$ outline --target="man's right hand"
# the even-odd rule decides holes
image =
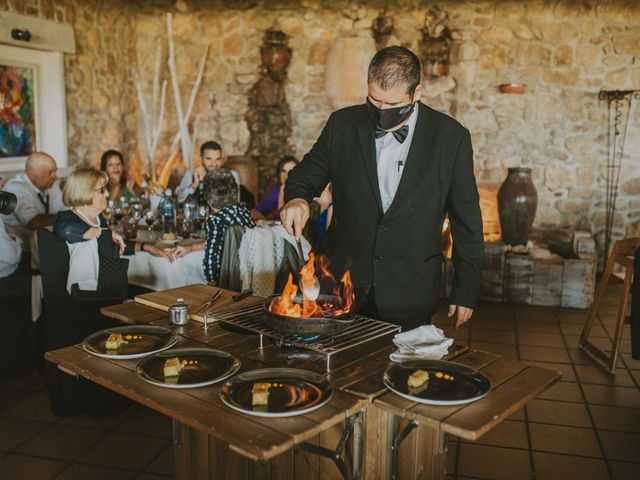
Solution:
[[[283,208],[280,215],[283,226],[288,233],[293,235],[297,241],[302,237],[302,231],[309,217],[309,204],[303,199],[297,198],[288,202]]]

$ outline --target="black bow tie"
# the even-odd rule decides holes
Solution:
[[[409,132],[409,128],[408,125],[405,125],[400,128],[391,132],[381,129],[380,127],[376,127],[375,134],[375,138],[377,139],[382,137],[389,133],[392,133],[395,138],[399,143],[403,143],[407,137]]]

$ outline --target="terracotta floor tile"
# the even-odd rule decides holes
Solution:
[[[35,422],[23,419],[10,418],[6,417],[0,417],[0,451],[11,451],[24,442],[35,436],[50,424],[41,422]]]
[[[614,462],[610,461],[609,465],[613,475],[613,480],[638,480],[639,465],[634,463],[618,462]]]
[[[118,469],[113,469],[81,464],[73,464],[61,473],[56,479],[57,480],[130,480],[136,477],[137,472]]]
[[[483,342],[479,342],[472,340],[470,348],[489,352],[497,354],[505,358],[510,359],[517,359],[517,351],[515,345],[510,345],[501,343]]]
[[[471,340],[474,341],[484,342],[503,343],[512,345],[516,345],[516,337],[515,332],[490,328],[482,328],[474,326],[471,333]]]
[[[590,405],[590,409],[595,423],[596,428],[603,430],[611,430],[631,432],[637,433],[640,432],[640,409],[604,406],[596,405]]]
[[[4,415],[7,410],[9,410],[34,396],[34,393],[10,389],[6,389],[2,388],[0,391],[0,414]]]
[[[580,335],[583,329],[584,325],[576,323],[561,323],[561,329],[564,334],[569,335]],[[590,332],[590,337],[608,338],[608,334],[600,325],[594,324]]]
[[[63,460],[72,460],[96,443],[105,436],[105,432],[97,430],[83,429],[75,427],[65,426],[56,424],[50,426],[32,439],[19,447],[17,451],[24,454],[28,454]]]
[[[610,386],[590,384],[583,384],[582,386],[588,403],[592,404],[607,405],[622,407],[640,408],[640,393],[636,387],[630,387]]]
[[[536,399],[530,402],[527,407],[530,422],[546,423],[579,427],[592,427],[592,426],[586,406],[580,403],[574,403]]]
[[[523,362],[529,365],[536,366],[543,368],[547,368],[556,371],[560,372],[562,376],[561,380],[568,382],[577,382],[576,377],[572,365],[563,363],[545,362],[527,361]]]
[[[488,478],[498,480],[530,480],[531,474],[530,475],[529,455],[526,450],[512,449],[493,447],[468,443],[460,443],[460,458],[457,473],[462,476]]]
[[[584,324],[587,318],[588,314],[588,310],[575,310],[573,311],[566,309],[560,310],[557,314],[557,319],[561,322],[579,323]]]
[[[636,360],[632,358],[631,354],[629,353],[622,352],[621,354],[620,352],[620,356],[624,361],[624,363],[629,369],[640,370],[640,360]]]
[[[570,346],[567,349],[572,363],[576,365],[582,365],[593,366],[597,365],[595,361],[589,356],[581,350],[576,347],[578,346]]]
[[[594,457],[601,457],[601,452],[595,434],[591,429],[534,423],[530,423],[530,432],[533,450],[540,451]]]
[[[564,348],[564,343],[561,335],[557,334],[531,333],[529,332],[518,332],[518,342],[520,346],[536,346],[549,347]]]
[[[515,305],[514,316],[519,320],[529,320],[541,322],[542,321],[556,321],[557,315],[555,308],[551,307],[522,305]]]
[[[152,474],[146,473],[142,473],[133,478],[135,479],[133,480],[166,480],[169,478],[173,478],[173,476],[167,476]]]
[[[627,370],[623,368],[617,368],[615,375],[611,375],[603,368],[598,366],[576,365],[575,367],[579,381],[583,383],[589,383],[606,385],[629,386],[636,386],[631,376]]]
[[[10,417],[17,417],[40,421],[51,422],[57,421],[60,418],[53,414],[50,406],[48,394],[42,392],[31,395],[30,397],[8,409],[3,414]]]
[[[27,374],[15,376],[11,378],[3,379],[2,384],[3,388],[19,390],[30,392],[35,392],[44,391],[46,387],[44,375],[37,373]]]
[[[138,433],[143,433],[147,435],[151,435],[169,439],[171,438],[171,419],[154,411],[147,408],[135,408],[117,428],[118,431]]]
[[[534,452],[534,459],[537,477],[538,479],[551,480],[564,480],[569,479],[592,480],[604,480],[609,478],[608,472],[604,460],[599,459],[539,452]]]
[[[104,439],[95,445],[88,451],[79,457],[79,462],[88,464],[136,470],[141,470],[167,445],[167,441],[163,439],[129,433],[113,432]]]
[[[525,320],[517,321],[517,329],[519,333],[537,333],[557,335],[561,334],[560,328],[558,324],[553,322],[534,322]]]
[[[482,328],[490,328],[503,330],[508,331],[515,331],[515,321],[507,318],[472,318],[473,325]]]
[[[577,402],[582,403],[584,400],[578,384],[573,382],[569,382],[559,381],[548,389],[539,394],[537,398],[551,400],[555,400],[571,402]]]
[[[95,419],[88,415],[80,415],[72,417],[61,417],[57,423],[76,427],[89,428],[103,430],[112,430],[122,423],[127,417],[126,413],[124,414]]]
[[[165,475],[170,472],[174,472],[174,455],[173,446],[169,445],[169,446],[162,450],[154,460],[145,468],[145,472],[154,474]]]
[[[0,459],[0,477],[9,480],[44,480],[53,479],[65,466],[64,462],[28,456],[13,454],[8,454]],[[9,474],[6,478],[4,474]]]
[[[606,431],[598,431],[607,459],[631,462],[640,462],[640,437],[640,433],[629,433]],[[640,474],[640,463],[638,465],[638,471]]]
[[[520,358],[524,361],[542,361],[564,363],[570,363],[569,356],[564,348],[556,348],[536,346],[537,347],[529,346],[525,346],[521,345],[519,348],[520,352]]]
[[[631,375],[634,379],[636,383],[636,385],[640,385],[640,370],[629,370],[629,371]]]
[[[509,420],[505,420],[493,429],[479,439],[474,444],[513,448],[528,449],[528,444],[525,422]]]

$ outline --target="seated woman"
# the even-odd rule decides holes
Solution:
[[[56,217],[54,231],[60,238],[67,242],[70,256],[70,268],[67,283],[67,290],[71,293],[71,285],[78,282],[78,287],[82,290],[97,290],[97,285],[99,264],[97,240],[104,230],[108,230],[107,224],[101,213],[106,209],[109,196],[107,189],[109,178],[108,173],[91,168],[81,168],[71,173],[67,178],[63,190],[63,201],[71,210],[60,212]],[[120,253],[128,255],[141,251],[145,251],[155,256],[171,257],[162,250],[149,243],[141,243],[130,241],[126,241],[118,234],[112,231],[112,238]]]
[[[222,168],[208,172],[203,181],[204,196],[212,212],[205,225],[206,239],[190,245],[179,246],[168,251],[175,258],[181,257],[188,252],[205,249],[203,265],[205,276],[209,282],[216,282],[219,277],[224,235],[228,227],[232,225],[241,225],[247,227],[254,227],[255,225],[247,208],[238,201],[238,186],[230,170]]]
[[[103,153],[100,164],[100,170],[108,174],[108,181],[107,188],[110,198],[115,200],[124,197],[128,199],[136,195],[137,188],[135,184],[128,185],[124,159],[122,153],[116,150],[110,149]]]
[[[268,193],[262,198],[251,212],[254,219],[279,219],[279,212],[284,205],[284,186],[288,177],[288,173],[299,163],[295,157],[286,155],[282,157],[278,163],[276,169],[276,182]]]

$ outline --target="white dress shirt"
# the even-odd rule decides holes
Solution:
[[[4,222],[7,216],[0,214],[0,278],[4,278],[14,273],[17,269],[22,257],[22,251],[20,243],[14,238],[7,233]]]
[[[418,114],[418,109],[416,105],[406,124],[409,127],[408,134],[403,143],[398,142],[391,132],[375,140],[376,148],[377,173],[383,211],[385,214],[392,203],[396,193],[408,155],[414,132]]]
[[[8,181],[3,190],[16,194],[17,200],[17,205],[15,211],[10,215],[5,218],[8,230],[19,237],[26,249],[30,244],[31,236],[32,232],[27,225],[32,219],[38,215],[47,213],[43,202],[48,198],[49,206],[48,214],[53,214],[67,209],[62,200],[62,194],[58,179],[51,188],[42,192],[33,184],[24,171]],[[38,197],[39,193],[43,200]]]

